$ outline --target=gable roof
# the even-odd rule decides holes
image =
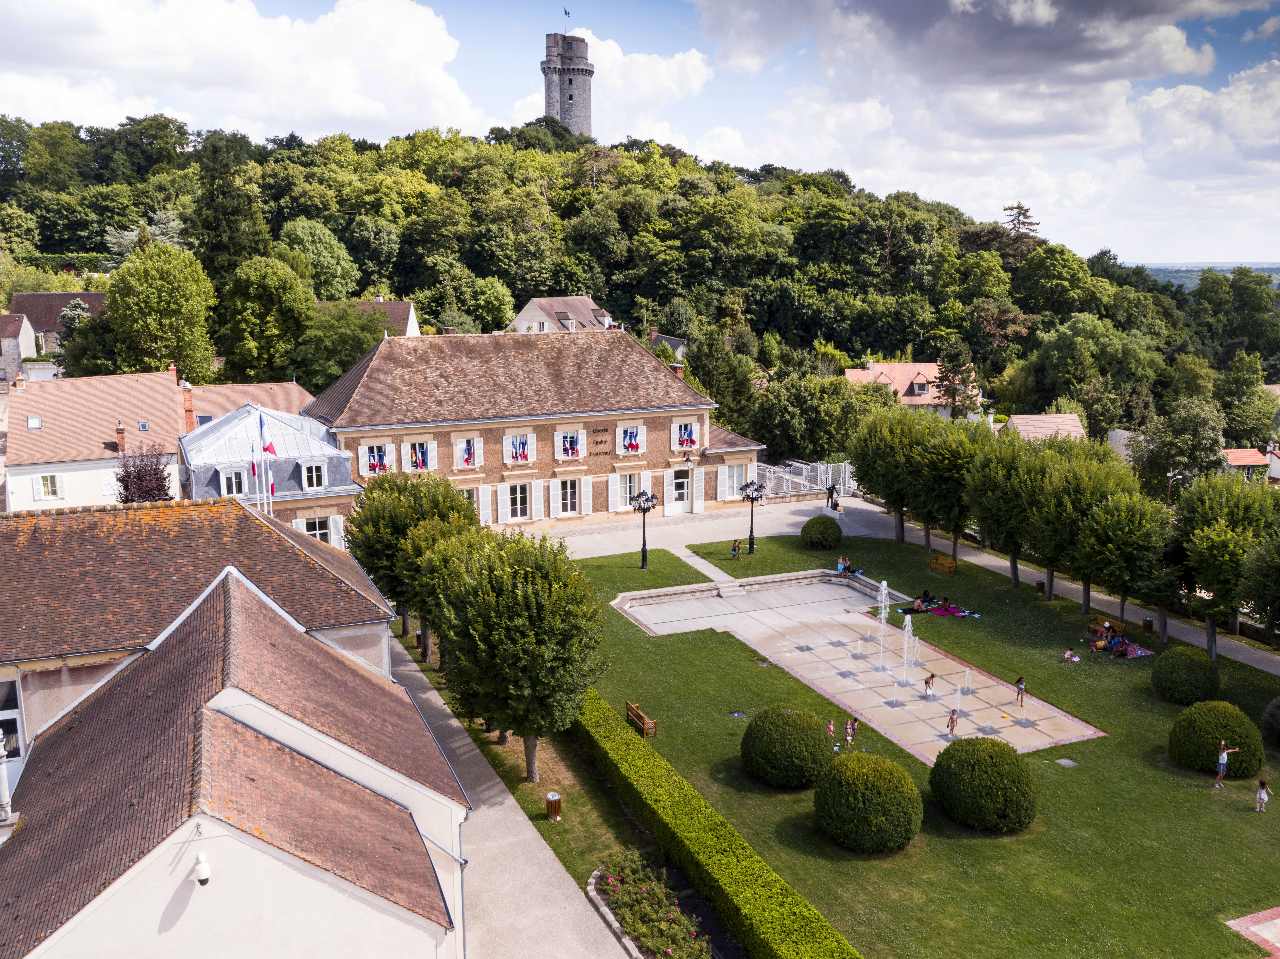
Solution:
[[[410,301],[384,300],[358,300],[350,301],[363,312],[376,315],[379,322],[389,335],[402,337],[407,335],[413,303]]]
[[[0,662],[142,648],[181,613],[225,566],[234,565],[308,630],[389,620],[395,615],[350,555],[287,527],[232,499],[194,503],[174,502],[0,515],[0,554],[8,559],[0,587],[5,615],[0,618]]]
[[[246,404],[198,427],[180,439],[184,462],[191,466],[250,462],[260,441],[260,416],[265,422],[268,436],[275,448],[277,457],[288,459],[321,459],[331,457],[350,458],[351,454],[332,443],[327,429],[315,420],[250,404]]]
[[[695,391],[633,337],[619,329],[565,336],[530,333],[451,335],[384,339],[304,410],[305,414],[337,428],[395,425],[467,423],[627,412],[714,408],[715,404]]]
[[[1223,450],[1228,467],[1238,468],[1258,466],[1268,466],[1269,462],[1266,455],[1253,448],[1232,448]]]
[[[588,296],[567,296],[563,297],[541,297],[531,299],[517,316],[513,328],[525,322],[545,322],[547,331],[556,332],[584,332],[605,330],[614,325],[608,312],[600,307]]]
[[[765,449],[765,445],[712,423],[709,432],[708,440],[705,451],[709,453],[718,453],[738,451],[759,450]]]
[[[946,405],[945,401],[939,394],[932,392],[921,395],[909,394],[906,389],[914,383],[924,383],[931,386],[938,378],[938,363],[890,362],[871,362],[866,369],[845,369],[845,377],[851,384],[863,384],[880,383],[890,387],[903,405]]]
[[[400,688],[370,689],[364,669],[295,630],[235,575],[223,575],[153,651],[143,653],[38,739],[13,797],[23,824],[0,849],[0,959],[24,957],[197,812],[207,814],[447,928],[452,924],[433,865],[408,811],[206,706],[220,690],[240,683],[248,670],[268,664],[256,682],[282,711],[303,722],[348,727],[357,740],[365,732],[341,713],[346,709],[378,715],[411,748],[439,754],[439,748]],[[344,697],[318,695],[311,686],[331,692],[333,680],[324,673],[345,671]],[[274,647],[298,641],[309,645],[284,657]],[[348,743],[381,762],[366,742]]]
[[[0,314],[0,339],[16,339],[20,336],[24,324],[29,322],[25,315],[16,313]]]
[[[117,459],[116,426],[119,420],[124,426],[126,452],[155,444],[165,453],[175,453],[185,424],[181,389],[171,371],[69,378],[27,382],[22,390],[10,390],[9,431],[6,461],[8,466]],[[40,429],[27,429],[28,417],[39,417]],[[145,433],[138,428],[144,421],[148,427]]]
[[[39,292],[15,293],[10,296],[9,309],[14,314],[25,314],[31,323],[34,331],[40,333],[62,333],[61,313],[71,301],[78,299],[84,302],[91,316],[98,316],[105,307],[106,294],[101,292],[80,291],[76,292]]]
[[[1080,439],[1087,439],[1087,434],[1077,414],[1047,414],[1011,415],[1001,429],[1013,429],[1024,439],[1030,440],[1057,437]]]
[[[269,409],[297,415],[314,398],[311,393],[295,382],[228,384],[192,386],[192,403],[196,415],[217,417],[250,403]]]

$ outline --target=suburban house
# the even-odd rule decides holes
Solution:
[[[13,383],[23,369],[24,363],[37,355],[36,341],[33,329],[27,317],[22,314],[0,314],[0,380]]]
[[[666,335],[652,329],[648,337],[651,348],[655,349],[661,344],[665,345],[671,349],[677,359],[683,361],[686,356],[688,344],[687,339]]]
[[[872,362],[862,369],[845,369],[845,377],[850,383],[858,385],[881,384],[890,388],[902,405],[928,409],[949,418],[952,413],[950,403],[937,391],[938,363],[892,362]]]
[[[358,483],[385,471],[437,472],[469,495],[483,522],[509,525],[631,514],[630,499],[642,490],[655,494],[664,514],[699,513],[710,507],[741,503],[740,486],[753,477],[761,444],[711,426],[709,415],[716,405],[689,386],[636,339],[619,329],[566,336],[509,333],[384,339],[303,411],[332,429],[339,445],[356,457]]]
[[[10,298],[9,309],[11,313],[25,315],[31,324],[36,340],[36,354],[41,355],[55,354],[61,351],[61,342],[64,332],[61,317],[62,311],[73,301],[78,299],[85,304],[91,316],[98,316],[105,308],[106,294],[101,292],[80,291],[76,292],[48,292],[14,293]]]
[[[0,623],[0,724],[7,747],[0,774],[0,825],[0,959],[77,956],[170,957],[411,954],[453,959],[464,956],[462,827],[471,805],[447,758],[403,688],[332,638],[356,629],[389,640],[387,603],[348,556],[230,501],[208,504],[158,504],[0,518],[0,544],[23,562],[11,564],[1,590],[8,613]]]
[[[79,509],[60,513],[0,514],[0,549],[15,561],[7,563],[0,592],[6,599],[0,623],[0,725],[18,774],[33,741],[68,709],[143,650],[183,612],[226,565],[235,565],[317,640],[382,675],[389,675],[391,608],[349,554],[326,545],[233,500],[197,504],[172,502]]]
[[[179,439],[180,482],[183,498],[197,500],[231,497],[253,503],[272,486],[271,515],[302,533],[338,547],[344,547],[343,523],[360,488],[352,480],[352,454],[334,444],[325,425],[311,419],[248,403],[201,426]],[[266,458],[271,475],[253,465],[261,455],[263,435],[276,452]]]
[[[266,406],[275,402],[294,413],[312,399],[309,393],[294,383],[236,384],[192,387],[178,379],[174,367],[165,372],[65,378],[37,383],[18,379],[10,393],[5,509],[14,511],[114,504],[118,501],[117,472],[121,455],[153,449],[173,460],[170,495],[181,495],[177,465],[178,438],[196,428],[201,417],[211,419],[251,401]]]
[[[1001,426],[1000,431],[1011,430],[1017,432],[1024,440],[1033,440],[1057,437],[1072,439],[1087,439],[1087,433],[1077,414],[1045,414],[1011,415],[1006,423]]]
[[[388,300],[379,295],[371,300],[360,300],[350,301],[361,311],[375,315],[387,336],[408,336],[415,337],[421,334],[414,303],[410,301]]]
[[[1223,450],[1223,455],[1228,469],[1242,473],[1247,479],[1266,478],[1269,472],[1270,462],[1268,455],[1253,448],[1232,448]]]
[[[564,297],[544,297],[531,299],[517,315],[508,328],[508,332],[527,333],[564,332],[589,332],[605,330],[618,327],[608,312],[598,306],[590,296],[568,296]]]

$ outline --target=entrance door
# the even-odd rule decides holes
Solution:
[[[676,512],[692,512],[692,474],[690,469],[679,469],[674,471],[673,485],[674,489],[673,503],[677,504]]]

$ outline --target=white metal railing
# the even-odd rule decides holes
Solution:
[[[813,463],[791,460],[781,465],[758,464],[757,479],[766,486],[766,495],[770,497],[802,495],[826,495],[829,488],[835,485],[837,496],[853,496],[857,489],[849,463]]]

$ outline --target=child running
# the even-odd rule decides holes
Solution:
[[[1266,810],[1267,804],[1270,798],[1270,793],[1267,784],[1265,780],[1259,780],[1257,793],[1255,811],[1263,814]]]
[[[1219,753],[1217,763],[1217,772],[1213,788],[1223,788],[1223,781],[1227,772],[1229,760],[1229,755],[1239,751],[1237,747],[1228,748],[1225,740],[1220,740]]]
[[[1016,694],[1016,701],[1019,708],[1023,708],[1025,696],[1026,682],[1024,676],[1019,676],[1015,682]]]
[[[929,699],[933,697],[934,690],[935,674],[931,673],[924,679],[924,690],[925,698]]]
[[[953,708],[950,712],[947,724],[947,731],[949,736],[953,738],[956,736],[956,732],[958,725],[958,710]]]

